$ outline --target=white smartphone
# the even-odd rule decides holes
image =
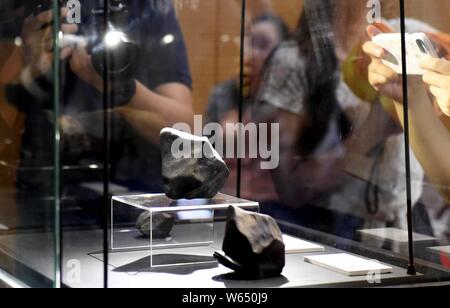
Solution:
[[[431,57],[438,57],[436,50],[430,40],[425,33],[415,33],[413,34],[406,34],[405,38],[406,42],[406,49],[407,71],[408,75],[423,75],[424,71],[419,66],[420,62],[425,59]],[[402,56],[401,33],[388,33],[384,34],[380,34],[372,38],[372,42],[381,47],[386,51],[383,59],[383,63],[391,68],[399,74],[403,73],[402,64]]]

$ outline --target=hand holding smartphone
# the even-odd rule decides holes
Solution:
[[[405,38],[406,42],[406,50],[407,72],[408,75],[424,75],[424,70],[420,68],[420,62],[425,59],[432,57],[437,58],[438,54],[430,40],[425,33],[416,33],[412,34],[406,34]],[[382,62],[399,74],[403,73],[402,64],[402,54],[401,33],[382,33],[372,37],[372,42],[385,50],[385,52]]]

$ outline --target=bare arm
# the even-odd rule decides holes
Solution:
[[[414,92],[411,96],[409,113],[411,146],[416,156],[432,182],[441,193],[447,202],[450,202],[450,133],[436,113],[435,109],[424,85],[416,86]],[[395,104],[402,126],[404,126],[403,119],[404,109],[402,103],[396,102]]]
[[[155,90],[155,92],[151,91],[138,82],[136,95],[127,106],[114,110],[127,120],[139,134],[153,144],[159,144],[159,134],[162,128],[172,126],[176,123],[182,122],[189,124],[192,128],[194,115],[193,116],[192,98],[190,89],[185,85],[173,83],[164,85]]]
[[[192,124],[194,112],[191,91],[187,86],[177,83],[173,83],[165,84],[152,91],[147,88],[137,81],[137,93],[127,107],[144,111],[159,115],[162,119],[165,126],[171,126],[176,123],[181,122]]]
[[[411,146],[416,156],[432,182],[439,190],[445,199],[450,203],[450,154],[450,133],[435,109],[427,88],[423,81],[417,78],[410,77],[409,93],[410,108],[409,113]],[[395,108],[400,124],[404,127],[403,117],[404,113],[403,105],[402,86],[402,81],[401,77],[388,67],[383,64],[381,60],[383,56],[384,51],[369,41],[364,46],[364,51],[372,57],[372,62],[369,68],[369,82],[381,93],[394,99]],[[426,74],[424,77],[424,82],[431,82],[430,76]],[[369,28],[369,34],[373,35],[375,30]],[[442,80],[442,76],[440,76],[437,80]]]
[[[124,107],[118,108],[114,110],[124,117],[136,130],[140,134],[145,138],[153,143],[159,143],[159,133],[162,128],[181,122],[186,123],[192,126],[194,116],[192,96],[191,90],[185,85],[178,83],[168,83],[160,86],[153,91],[146,87],[138,81],[136,81],[136,93],[129,103]],[[94,69],[90,57],[82,45],[74,51],[70,62],[71,68],[81,79],[95,87],[99,92],[103,92],[103,82],[101,78]]]

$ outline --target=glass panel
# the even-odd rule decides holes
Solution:
[[[248,68],[254,84],[251,89],[252,107],[244,112],[250,123],[258,123],[261,139],[265,123],[269,124],[270,148],[273,155],[269,161],[278,163],[273,167],[269,164],[269,170],[262,170],[261,158],[252,166],[244,165],[242,173],[250,179],[245,189],[251,191],[249,198],[261,202],[261,210],[277,219],[284,230],[298,236],[382,262],[393,262],[386,256],[394,253],[398,258],[392,265],[401,266],[392,270],[405,278],[407,263],[402,261],[408,259],[407,180],[405,157],[405,136],[402,129],[403,113],[399,111],[402,105],[401,60],[400,10],[398,1],[360,1],[306,0],[299,4],[298,13],[299,23],[295,24],[290,38],[285,39],[271,55],[272,41],[282,33],[278,19],[256,21],[248,25],[246,52]],[[397,67],[397,73],[388,69],[388,76],[397,82],[393,86],[380,86],[380,73],[387,73],[379,60],[373,62],[365,51],[373,51],[374,46],[366,43],[382,32],[398,33],[386,47],[398,47],[385,60],[391,60]],[[420,181],[424,174],[420,162],[411,157],[412,203],[417,204],[422,194]],[[283,18],[279,1],[265,1],[269,5]],[[434,238],[416,236],[416,241],[430,243]],[[384,275],[382,282],[389,281],[389,275]],[[279,132],[273,126],[279,122]],[[401,102],[394,103],[392,96]]]
[[[274,56],[286,44],[290,41],[291,33],[297,25],[304,1],[247,1],[247,8],[243,60],[244,67],[243,72],[243,91],[244,99],[242,109],[242,122],[245,126],[243,133],[246,152],[242,160],[241,175],[241,192],[243,198],[257,201],[261,203],[262,212],[269,214],[280,220],[270,209],[276,209],[281,206],[280,194],[277,187],[277,181],[281,175],[276,173],[280,166],[280,151],[279,142],[281,134],[286,133],[278,129],[284,125],[276,116],[277,112],[276,108],[269,108],[270,104],[259,101],[259,96],[269,86],[264,78],[270,75],[270,64]],[[291,184],[287,185],[295,190],[295,185]]]
[[[210,56],[211,68],[214,78],[209,78],[208,85],[205,90],[207,96],[202,98],[199,105],[196,110],[197,114],[204,114],[204,125],[209,124],[219,124],[224,130],[224,141],[234,137],[228,135],[225,130],[227,125],[233,125],[239,121],[239,106],[241,99],[241,94],[239,86],[241,44],[242,1],[226,1],[220,0],[213,3],[209,4],[211,10],[215,12],[215,18],[210,18],[210,22],[214,23],[214,27],[209,29],[207,44],[211,44],[211,47],[216,49],[216,55]],[[230,170],[230,176],[227,183],[224,188],[223,192],[230,195],[237,196],[240,177],[238,165],[238,160],[232,155],[227,155],[225,146],[224,144],[222,151],[216,146],[216,148],[224,158]],[[201,22],[196,23],[195,27],[201,28]],[[195,66],[192,71],[195,80]],[[203,1],[203,6],[207,5],[207,1]],[[193,46],[190,49],[194,55]],[[205,7],[203,12],[208,12]],[[194,94],[196,90],[196,86],[194,86]],[[211,137],[207,132],[206,136]],[[193,40],[193,37],[187,40]]]
[[[0,8],[0,31],[1,35],[0,70],[1,77],[0,84],[1,97],[0,118],[1,133],[0,150],[0,188],[1,192],[0,221],[0,268],[12,274],[28,285],[36,287],[59,286],[58,249],[57,227],[58,187],[58,149],[58,80],[58,59],[53,58],[53,54],[58,54],[58,47],[55,38],[59,32],[59,13],[54,1],[1,1]]]
[[[63,54],[66,49],[70,56],[61,61],[61,150],[61,210],[62,262],[61,267],[62,281],[65,286],[101,288],[105,286],[104,279],[104,264],[91,254],[103,252],[105,247],[105,200],[108,196],[105,187],[105,168],[108,164],[105,155],[107,139],[107,132],[105,128],[106,116],[110,112],[105,108],[104,65],[106,58],[105,47],[103,42],[106,35],[105,27],[106,1],[82,1],[78,8],[74,5],[70,16],[75,26],[74,32],[64,34],[62,38]],[[68,6],[68,2],[63,2],[62,6]]]
[[[417,76],[409,76],[409,122],[412,151],[411,156],[415,158],[423,172],[423,177],[413,179],[413,194],[420,195],[420,199],[416,200],[413,207],[415,239],[415,254],[420,265],[423,260],[436,264],[437,271],[429,273],[436,279],[448,279],[450,272],[450,256],[449,252],[450,238],[449,182],[450,176],[448,168],[450,162],[445,154],[450,141],[450,120],[448,110],[449,105],[447,100],[448,90],[444,85],[450,73],[447,68],[450,58],[448,41],[450,30],[450,24],[445,13],[450,7],[450,1],[409,1],[404,2],[407,20],[406,25],[407,32],[415,35],[412,45],[416,47],[416,54],[426,54],[426,60],[422,60],[421,56],[417,56],[423,63],[412,58],[407,61],[413,62],[417,61],[426,69]],[[431,241],[419,241],[422,236],[432,237]],[[425,42],[425,50],[418,45]]]
[[[404,0],[407,36],[401,37],[401,0],[100,0],[90,1],[64,0],[0,1],[0,268],[33,287],[119,287],[123,286],[194,287],[255,287],[327,285],[356,285],[389,284],[448,279],[450,269],[448,192],[449,164],[446,147],[449,135],[447,77],[450,24],[441,12],[449,11],[450,1]],[[255,282],[231,278],[212,256],[235,268],[240,266],[219,252],[229,203],[260,210],[278,220],[286,246],[286,265],[280,278]],[[169,178],[163,176],[160,131],[171,126],[199,136],[207,136],[230,169],[228,181],[215,198],[174,201],[163,195]],[[330,268],[340,261],[372,268],[353,277],[355,267],[331,275]],[[410,255],[409,228],[414,232],[413,248],[418,276],[406,275]],[[402,58],[407,60],[408,88],[402,88]],[[408,223],[408,203],[412,208],[413,225]],[[312,280],[298,274],[307,271],[315,276]],[[176,190],[191,188],[181,184]],[[408,101],[409,114],[403,111]],[[407,51],[402,51],[402,37]]]
[[[159,133],[162,128],[182,125],[191,133],[199,136],[209,135],[202,130],[206,123],[215,122],[223,123],[217,118],[228,112],[224,106],[237,106],[235,91],[217,99],[222,93],[215,85],[226,81],[226,88],[235,86],[239,70],[241,1],[218,0],[214,1],[205,0],[187,1],[130,1],[130,7],[139,7],[131,10],[130,19],[135,21],[130,33],[140,47],[141,59],[134,76],[138,83],[137,96],[127,105],[117,111],[117,119],[113,117],[112,125],[111,162],[113,167],[111,171],[111,183],[123,189],[110,193],[116,196],[131,194],[157,194],[164,193],[159,142]],[[152,249],[146,249],[135,252],[119,252],[113,251],[109,254],[111,269],[108,282],[110,287],[132,284],[137,286],[160,282],[154,275],[187,271],[196,271],[196,267],[184,265],[176,267],[151,268]],[[174,222],[175,226],[170,236],[159,242],[183,244],[189,238],[199,238],[195,222],[213,219],[210,212],[206,207],[204,210],[177,214]],[[134,235],[134,241],[129,241],[128,246],[143,238],[136,237],[136,223],[142,212],[116,208],[112,219],[123,227],[121,236]],[[193,263],[170,255],[178,253],[173,249],[153,250],[161,264]],[[229,195],[236,196],[237,173],[234,172],[222,192]],[[203,269],[216,269],[218,264],[214,260],[199,267]],[[204,207],[208,204],[208,200],[193,200],[190,205]],[[214,250],[204,246],[202,254],[207,253],[206,260],[211,260]],[[198,260],[194,250],[190,254],[185,248],[184,259],[188,255],[194,255],[189,260]],[[183,237],[178,236],[178,230],[187,230]],[[148,246],[150,240],[144,236],[144,245]],[[199,223],[200,228],[211,224]],[[129,276],[137,271],[139,275]]]

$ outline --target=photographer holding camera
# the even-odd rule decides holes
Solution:
[[[450,149],[450,135],[449,130],[450,126],[448,104],[449,93],[448,89],[450,70],[449,62],[444,58],[449,58],[448,49],[448,36],[444,34],[428,33],[437,47],[445,51],[442,59],[430,58],[422,61],[419,66],[426,71],[422,77],[414,76],[409,76],[409,113],[411,145],[413,150],[426,172],[432,185],[439,191],[446,204],[450,204],[450,160],[447,153]],[[403,105],[402,77],[382,62],[383,57],[386,51],[369,40],[364,46],[364,52],[372,58],[368,74],[371,85],[383,95],[390,98],[394,101],[395,113],[402,126],[404,110]],[[370,39],[384,32],[379,26],[371,26],[367,29]],[[440,36],[446,38],[447,40],[437,40]]]
[[[22,40],[7,62],[15,73],[6,90],[7,99],[25,114],[25,126],[22,139],[21,160],[17,175],[18,196],[25,195],[25,204],[34,205],[38,199],[52,194],[52,176],[45,173],[53,164],[54,125],[61,125],[62,194],[81,199],[84,206],[86,197],[98,205],[99,194],[92,197],[92,190],[86,190],[83,184],[87,182],[101,182],[101,175],[92,166],[102,167],[103,118],[103,96],[109,91],[111,124],[111,182],[121,185],[130,191],[161,192],[163,186],[160,168],[159,133],[162,128],[178,122],[192,123],[193,111],[191,91],[192,84],[184,39],[171,2],[164,0],[85,1],[81,3],[81,24],[66,24],[69,10],[62,1],[60,5],[60,55],[61,62],[60,87],[61,95],[59,124],[53,121],[52,81],[57,76],[52,76],[52,66],[54,54],[52,1],[48,2],[23,1],[23,21],[17,34]],[[108,27],[104,29],[104,8],[108,8]],[[109,56],[108,67],[103,67],[105,54]],[[73,173],[65,172],[72,169],[85,171]],[[107,89],[102,77],[107,76]]]

